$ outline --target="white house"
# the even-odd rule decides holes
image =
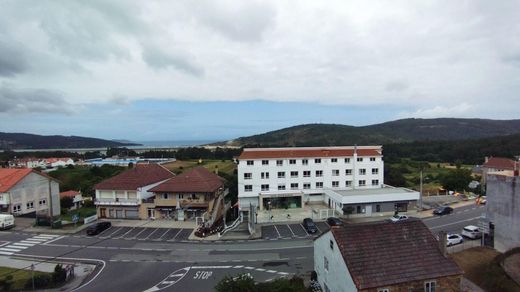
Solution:
[[[306,204],[321,203],[341,214],[348,213],[353,213],[357,216],[371,216],[377,213],[388,213],[396,210],[407,211],[409,206],[419,199],[419,193],[411,190],[384,185],[384,164],[381,146],[342,146],[340,147],[301,147],[279,148],[246,148],[238,158],[238,190],[239,208],[242,213],[249,211],[250,206],[263,210],[267,208],[301,208]]]
[[[60,167],[64,167],[68,165],[73,165],[75,164],[73,159],[69,158],[48,158],[44,160],[47,167],[53,167],[51,168]]]
[[[70,190],[70,191],[61,192],[60,195],[60,199],[66,197],[68,197],[72,198],[73,206],[70,208],[71,210],[76,209],[81,207],[85,199],[83,197],[81,193],[82,192],[74,191]]]
[[[36,212],[46,212],[50,215],[52,208],[52,216],[60,215],[59,183],[54,179],[40,172],[26,168],[17,168],[15,169],[0,169],[0,211],[11,213],[15,215],[29,214]]]

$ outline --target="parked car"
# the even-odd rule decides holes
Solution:
[[[111,227],[111,223],[106,221],[101,221],[103,222],[98,222],[88,227],[86,231],[87,235],[96,235]]]
[[[462,243],[464,241],[462,236],[458,234],[447,234],[447,246],[450,246]]]
[[[343,224],[343,220],[342,222],[339,218],[333,217],[329,217],[327,220],[328,225],[331,226],[342,226]]]
[[[433,211],[434,216],[435,215],[445,215],[449,214],[453,212],[453,208],[452,208],[448,206],[441,206],[437,208]]]
[[[13,215],[9,214],[0,214],[0,230],[8,229],[14,227],[14,224],[15,220]]]
[[[462,232],[461,234],[466,237],[473,239],[481,238],[482,234],[482,232],[480,228],[476,226],[472,225],[470,225],[464,227]]]
[[[310,218],[305,218],[303,221],[303,226],[309,234],[310,233],[316,233],[318,230],[316,225],[312,219]]]
[[[406,215],[401,215],[397,214],[393,216],[389,219],[393,222],[397,222],[409,219],[410,218]]]

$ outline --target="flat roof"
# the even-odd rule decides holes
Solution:
[[[366,188],[362,189],[342,190],[332,190],[336,193],[342,196],[350,196],[371,195],[378,195],[399,194],[403,194],[418,193],[415,191],[410,189],[398,187],[385,186],[381,188]]]

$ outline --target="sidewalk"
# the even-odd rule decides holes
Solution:
[[[10,268],[30,270],[31,264],[34,264],[34,270],[41,272],[50,273],[54,272],[54,270],[57,264],[61,264],[65,266],[69,264],[74,264],[74,278],[69,281],[61,287],[53,289],[46,289],[46,291],[69,291],[81,285],[84,280],[91,272],[95,270],[96,266],[88,264],[81,263],[77,263],[58,261],[44,261],[37,259],[30,259],[15,257],[0,256],[1,266]]]

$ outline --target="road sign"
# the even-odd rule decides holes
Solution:
[[[72,217],[72,219],[73,223],[77,223],[79,220],[79,215],[78,214],[74,214]]]

